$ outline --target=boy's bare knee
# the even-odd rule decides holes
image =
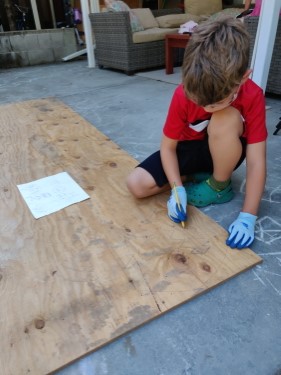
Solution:
[[[225,136],[225,134],[229,135],[233,134],[234,135],[241,136],[243,132],[243,123],[242,118],[240,113],[235,107],[229,107],[223,110],[213,113],[208,127],[208,135],[212,137],[216,137]]]
[[[158,193],[162,190],[156,184],[152,176],[147,171],[140,167],[136,167],[131,173],[128,177],[126,183],[127,183],[127,187],[128,189],[134,197],[139,198],[144,198]]]
[[[128,189],[133,196],[137,198],[142,198],[146,196],[147,194],[145,184],[145,179],[143,175],[143,174],[148,173],[142,169],[137,167],[131,173],[127,178],[126,184]]]
[[[142,197],[138,182],[136,177],[135,176],[133,172],[127,177],[127,179],[126,184],[128,189],[131,194],[137,198],[141,198]]]

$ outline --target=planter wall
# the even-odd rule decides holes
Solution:
[[[25,30],[21,31],[4,32],[0,33],[0,68],[7,68],[27,66],[49,63],[60,61],[64,57],[77,51],[77,46],[74,29],[70,28],[66,28],[64,29]]]

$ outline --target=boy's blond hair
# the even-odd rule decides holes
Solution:
[[[219,19],[209,22],[205,22],[197,26],[193,34],[186,47],[182,69],[183,81],[185,92],[188,97],[199,105],[204,106],[216,103],[221,101],[228,97],[235,88],[240,84],[244,74],[247,70],[249,61],[249,51],[250,37],[244,25],[241,20],[228,17],[220,17]]]

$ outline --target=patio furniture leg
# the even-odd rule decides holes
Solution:
[[[273,134],[274,135],[278,135],[276,134],[280,131],[278,130],[281,130],[281,117],[278,119],[280,119],[279,123],[276,125],[276,129]]]

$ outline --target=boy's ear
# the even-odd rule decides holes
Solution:
[[[251,69],[247,69],[242,78],[241,84],[245,83],[248,79],[252,73],[253,70]]]

